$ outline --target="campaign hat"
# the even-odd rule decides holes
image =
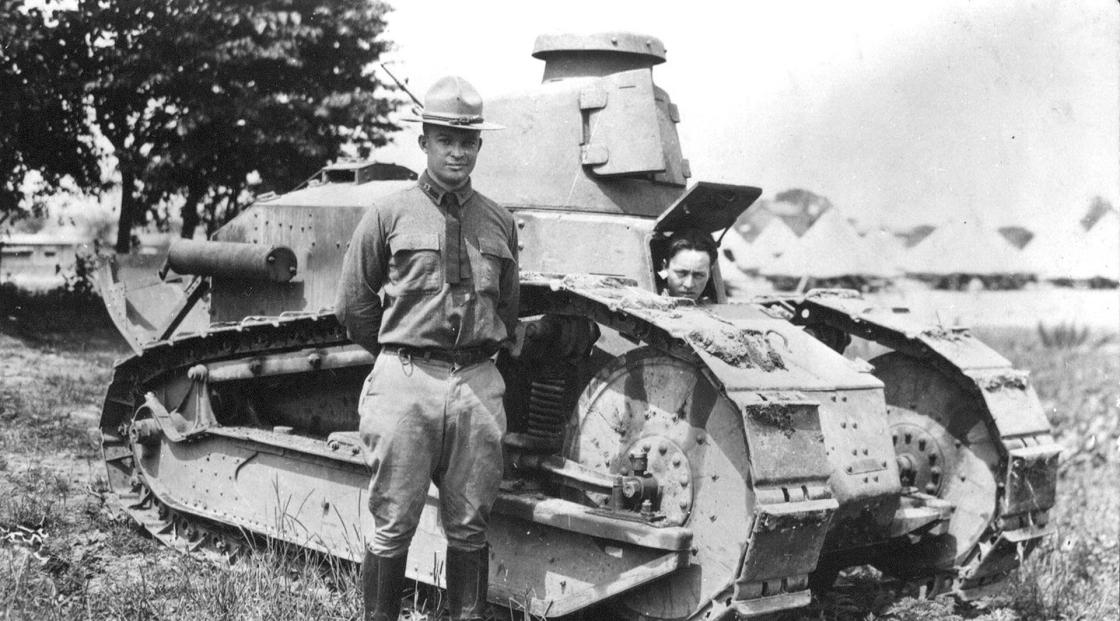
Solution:
[[[423,107],[411,115],[403,117],[404,121],[415,122],[464,129],[487,131],[505,129],[502,125],[485,121],[483,117],[483,102],[480,94],[469,82],[457,76],[447,76],[436,81],[426,93]]]

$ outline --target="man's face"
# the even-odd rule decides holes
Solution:
[[[478,152],[482,143],[479,131],[431,125],[426,127],[424,134],[419,137],[420,148],[427,154],[427,169],[436,182],[448,190],[457,190],[466,183],[475,165]]]
[[[692,249],[679,250],[668,262],[666,277],[668,295],[675,297],[686,297],[694,300],[698,299],[705,288],[711,275],[711,263],[708,253]]]

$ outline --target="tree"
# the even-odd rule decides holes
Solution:
[[[21,0],[0,0],[0,129],[0,213],[0,223],[19,212],[23,195],[21,183],[28,171],[37,170],[48,185],[57,186],[67,176],[81,187],[93,188],[99,185],[101,176],[96,149],[86,130],[86,112],[83,106],[83,85],[78,75],[74,48],[68,37],[58,36],[47,15],[40,9],[26,6]]]
[[[187,199],[182,209],[185,236],[191,235],[199,222],[200,205],[216,219],[223,209],[227,217],[239,210],[250,172],[258,172],[263,190],[290,188],[340,152],[343,143],[354,142],[363,150],[386,143],[385,132],[396,128],[386,119],[396,102],[373,96],[379,86],[371,66],[389,44],[380,40],[387,6],[367,0],[338,0],[328,3],[305,0],[79,0],[77,10],[60,13],[60,24],[68,34],[81,33],[79,45],[87,52],[80,69],[97,128],[113,146],[122,187],[117,252],[129,250],[132,226],[162,199],[181,194]]]

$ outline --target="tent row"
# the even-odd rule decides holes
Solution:
[[[981,281],[986,288],[1017,288],[1030,281],[1052,281],[1061,284],[1086,283],[1092,286],[1115,286],[1120,277],[1120,219],[1115,211],[1109,211],[1087,232],[1074,222],[1067,228],[1058,227],[1038,232],[1022,251],[996,230],[974,220],[946,222],[910,249],[899,236],[882,228],[861,236],[836,208],[825,211],[800,238],[779,218],[772,218],[750,243],[734,230],[728,230],[721,243],[724,274],[732,267],[742,273],[766,277],[780,289],[796,286],[851,286],[865,289],[878,287],[903,276],[924,280],[939,288],[956,288]]]

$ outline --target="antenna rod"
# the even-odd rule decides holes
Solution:
[[[379,65],[389,76],[396,84],[403,91],[410,97],[414,104],[422,109],[423,105],[417,97],[409,90],[407,86],[398,79],[387,67],[384,63],[379,63]]]

